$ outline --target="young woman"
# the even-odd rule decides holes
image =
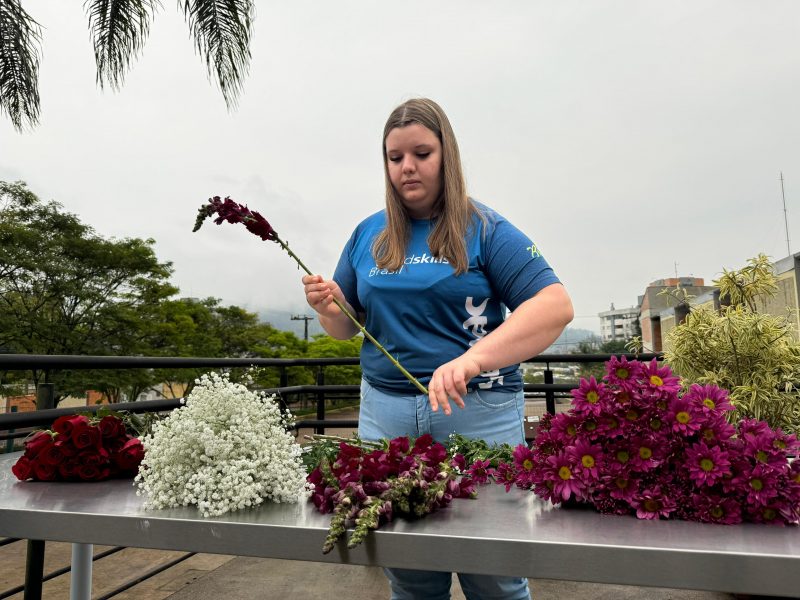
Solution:
[[[362,380],[359,436],[367,440],[428,433],[442,443],[453,432],[495,443],[523,444],[524,400],[519,362],[545,350],[574,317],[570,298],[533,241],[500,215],[467,195],[457,143],[446,115],[435,102],[423,98],[406,101],[392,112],[384,128],[383,147],[386,187],[385,209],[359,223],[346,245],[331,281],[318,275],[302,277],[307,299],[327,333],[338,339],[349,339],[359,331],[332,301],[335,296],[363,321],[367,330],[430,391],[423,396],[375,346],[366,340],[361,351]],[[451,573],[386,569],[395,599],[449,598]],[[526,579],[458,574],[466,598],[517,600],[530,597]]]

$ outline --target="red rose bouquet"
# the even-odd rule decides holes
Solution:
[[[19,480],[58,481],[97,481],[115,477],[134,477],[145,452],[139,439],[128,434],[123,419],[114,415],[107,415],[93,421],[83,415],[66,415],[58,418],[52,425],[52,430],[38,431],[26,441],[24,453],[12,467],[12,472]]]

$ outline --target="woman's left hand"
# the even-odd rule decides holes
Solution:
[[[465,353],[459,357],[441,366],[434,371],[428,386],[429,400],[433,411],[437,411],[441,407],[445,415],[450,415],[452,411],[450,404],[451,399],[461,410],[465,407],[463,397],[467,392],[467,383],[481,372],[480,364]]]

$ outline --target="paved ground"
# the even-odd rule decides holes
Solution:
[[[198,554],[114,597],[120,600],[238,600],[283,600],[287,598],[307,600],[327,600],[334,597],[350,600],[383,600],[389,597],[388,585],[380,569],[369,567]],[[721,593],[540,580],[530,580],[534,600],[578,599],[585,600],[732,600],[733,596]],[[96,561],[93,570],[94,597],[99,597],[146,572],[185,553],[130,548]],[[17,542],[0,548],[0,593],[24,582],[25,542]],[[68,543],[47,543],[45,573],[68,565],[71,547]],[[65,574],[45,583],[43,598],[47,600],[63,600],[69,598],[69,575]],[[465,599],[455,577],[452,599]],[[14,600],[23,600],[22,592],[10,597]],[[108,548],[98,546],[94,549],[96,554]]]

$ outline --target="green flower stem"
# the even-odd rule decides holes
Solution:
[[[370,448],[380,448],[384,446],[382,443],[354,438],[322,434],[313,434],[311,435],[304,435],[304,439],[315,441],[325,441],[344,442],[354,446],[360,447],[365,449]]]
[[[400,370],[402,374],[424,394],[428,394],[427,388],[422,384],[398,362],[365,328],[358,320],[335,296],[333,300],[337,306],[353,323],[366,338],[371,342]],[[280,239],[277,235],[273,233],[273,238],[297,263],[308,275],[315,275],[306,266],[298,256],[290,249],[288,245]]]

